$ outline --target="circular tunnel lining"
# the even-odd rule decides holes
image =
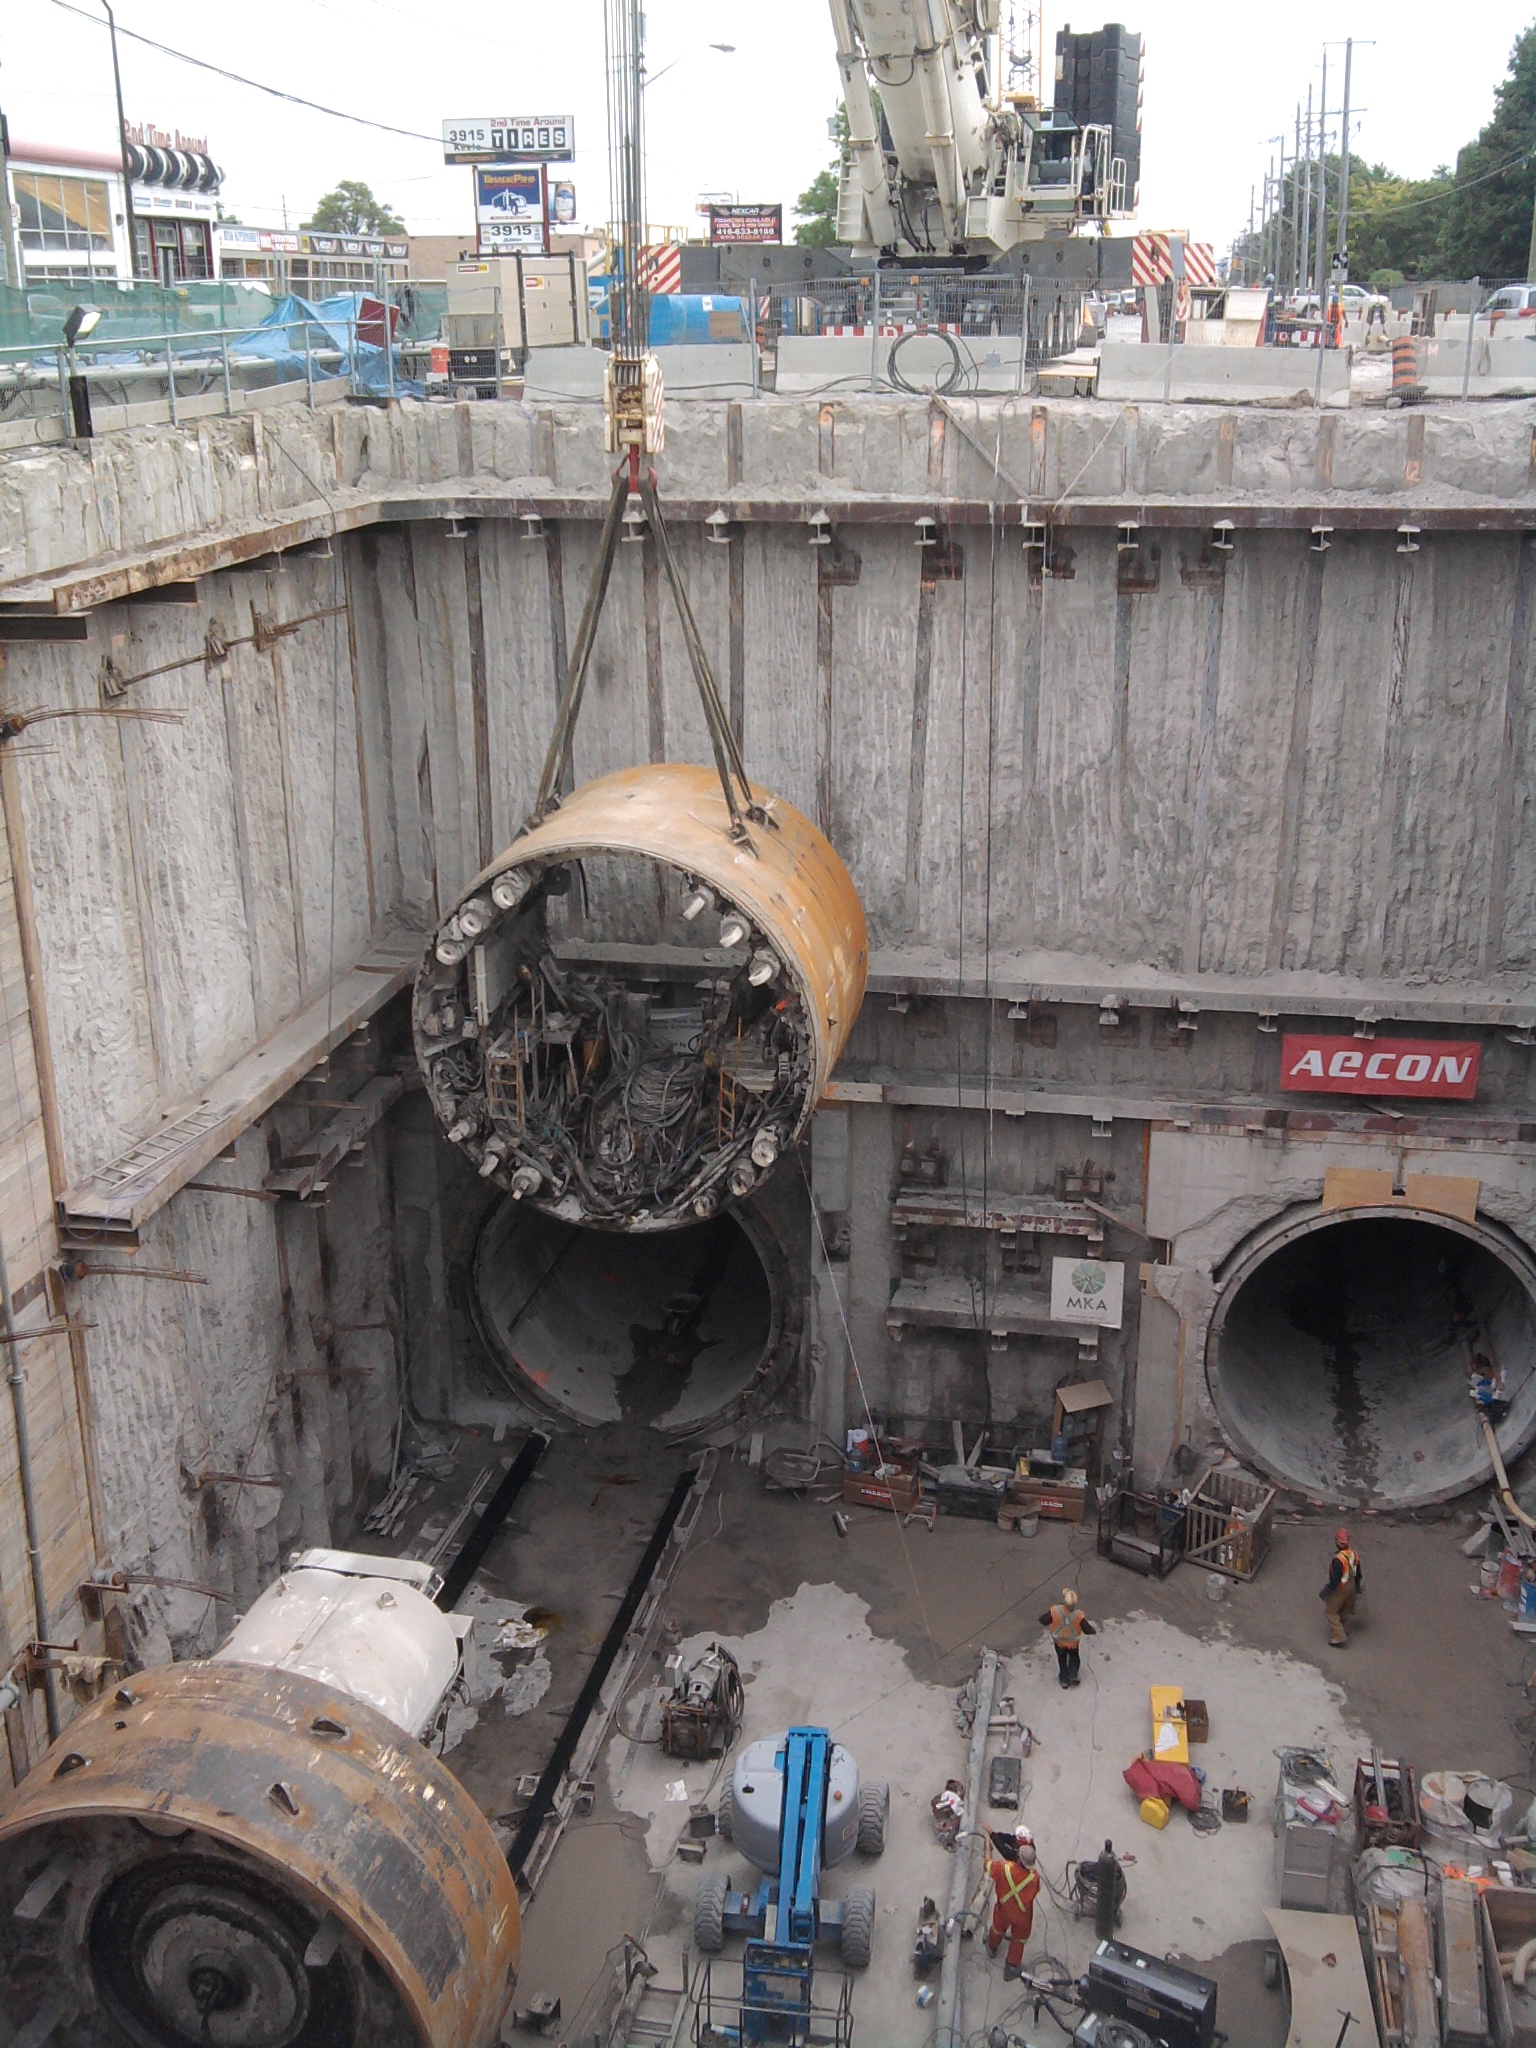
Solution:
[[[1471,1347],[1501,1367],[1508,1412],[1495,1426],[1502,1456],[1510,1460],[1536,1436],[1536,1271],[1523,1249],[1475,1224],[1394,1210],[1314,1215],[1267,1232],[1237,1257],[1213,1317],[1207,1351],[1208,1379],[1223,1427],[1242,1453],[1275,1478],[1317,1499],[1339,1504],[1409,1505],[1449,1499],[1488,1478],[1493,1468],[1470,1391]]]
[[[774,1289],[755,1223],[735,1213],[722,1213],[707,1223],[661,1233],[622,1235],[573,1227],[509,1199],[494,1209],[481,1234],[473,1264],[479,1326],[500,1360],[544,1401],[582,1422],[634,1421],[669,1430],[714,1418],[746,1390],[775,1343],[779,1319]]]

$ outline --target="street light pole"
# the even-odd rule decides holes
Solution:
[[[124,183],[125,217],[129,256],[129,281],[137,277],[136,223],[132,195],[132,177],[128,154],[129,144],[123,102],[114,12],[108,0],[102,0],[109,27],[115,95]]]

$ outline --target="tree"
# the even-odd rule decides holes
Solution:
[[[836,244],[836,220],[839,190],[839,173],[831,167],[821,171],[795,202],[796,224],[793,237],[797,245],[812,247],[830,247]]]
[[[830,166],[822,170],[799,196],[793,209],[797,224],[794,231],[795,244],[809,247],[830,247],[836,244],[836,222],[841,172],[849,134],[846,106],[840,102],[831,130],[839,148]]]
[[[1443,208],[1441,275],[1452,277],[1506,278],[1526,275],[1536,184],[1536,27],[1535,23],[1519,36],[1511,53],[1507,74],[1497,89],[1493,118],[1457,156],[1456,191]]]
[[[1356,161],[1351,164],[1348,238],[1351,276],[1376,279],[1379,272],[1397,273],[1396,282],[1404,278],[1423,279],[1452,274],[1443,269],[1442,243],[1447,205],[1454,184],[1448,166],[1439,166],[1428,179],[1411,180],[1398,177],[1381,164],[1371,165]]]
[[[329,233],[382,235],[404,233],[404,222],[376,197],[367,183],[347,180],[340,183],[317,202],[312,219],[302,224],[305,228]]]

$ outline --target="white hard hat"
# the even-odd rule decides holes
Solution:
[[[1031,1828],[1027,1824],[1020,1822],[1015,1831],[1016,1839],[1020,1846],[1033,1846],[1035,1839]]]

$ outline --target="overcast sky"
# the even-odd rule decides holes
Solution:
[[[1357,31],[1376,40],[1354,51],[1354,149],[1411,176],[1453,158],[1487,118],[1514,39],[1536,11],[1536,0],[1486,0],[1450,24],[1442,6],[1404,0],[1389,9],[1348,0],[1290,0],[1283,10],[1139,0],[1125,19],[1147,37],[1141,226],[1186,229],[1223,247],[1247,221],[1249,201],[1281,129],[1290,137],[1297,99],[1319,86],[1324,43]],[[210,7],[185,0],[119,0],[118,25],[326,105],[435,138],[445,117],[568,111],[576,115],[578,218],[596,225],[607,214],[601,0],[465,10],[436,0],[262,0],[260,7]],[[838,101],[832,34],[825,0],[648,0],[649,195],[653,222],[693,225],[698,194],[708,191],[787,207],[829,157],[826,124]],[[226,172],[225,209],[250,225],[300,223],[321,193],[344,177],[366,180],[419,233],[471,231],[471,172],[442,166],[440,146],[308,112],[123,40],[120,45],[127,118],[203,136]],[[107,34],[48,0],[11,0],[0,52],[0,98],[14,139],[112,147],[114,120]],[[1328,50],[1329,106],[1338,105],[1344,50]],[[1067,17],[1045,13],[1047,52]]]

